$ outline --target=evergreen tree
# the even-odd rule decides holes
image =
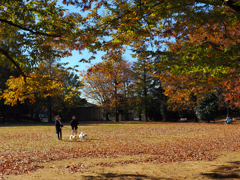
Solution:
[[[152,78],[150,75],[150,71],[149,67],[150,63],[151,63],[149,59],[145,58],[145,59],[139,55],[138,57],[138,61],[133,64],[133,68],[134,74],[133,73],[134,81],[134,88],[135,100],[136,104],[135,105],[141,119],[141,113],[144,112],[146,122],[147,120],[148,122],[148,111],[150,94],[149,89],[151,82]]]
[[[210,120],[214,120],[214,122],[218,114],[217,112],[218,108],[218,98],[216,94],[212,93],[210,94],[208,94],[201,102],[197,103],[196,107],[195,108],[195,112],[198,119],[203,120],[210,122]]]

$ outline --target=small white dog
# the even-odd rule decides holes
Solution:
[[[76,135],[70,135],[69,139],[72,140],[76,138]]]
[[[79,136],[81,142],[83,140],[87,137],[87,134],[82,132],[81,132]]]

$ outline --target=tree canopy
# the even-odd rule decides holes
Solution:
[[[105,113],[112,113],[116,114],[116,121],[118,121],[118,116],[119,112],[124,110],[127,105],[126,103],[127,99],[128,91],[131,87],[132,72],[130,66],[131,65],[127,60],[122,59],[121,55],[115,52],[105,57],[106,61],[98,63],[90,67],[89,67],[87,71],[81,71],[82,80],[84,87],[84,96],[94,101],[104,108]]]
[[[52,59],[70,56],[73,49],[81,51],[82,47],[78,44],[82,43],[79,27],[84,21],[82,16],[78,13],[71,13],[62,7],[57,5],[58,0],[49,1],[2,0],[0,4],[0,22],[1,26],[0,31],[0,63],[11,62],[12,66],[11,67],[16,69],[20,72],[20,77],[11,76],[8,82],[8,89],[2,96],[7,104],[16,104],[17,100],[23,102],[27,97],[33,101],[37,92],[43,96],[51,96],[55,93],[61,93],[64,82],[62,82],[56,73],[56,76],[52,76],[48,73],[38,73],[39,65],[43,62],[49,61]],[[57,73],[66,73],[67,69],[60,68]]]
[[[127,0],[119,1],[115,0],[109,1],[104,0],[98,1],[74,1],[71,0],[62,2],[68,3],[72,3],[86,11],[91,8],[91,13],[89,13],[89,25],[91,33],[95,38],[96,42],[87,48],[93,51],[114,49],[123,45],[130,46],[136,53],[140,52],[145,54],[145,56],[155,56],[161,54],[170,54],[182,57],[177,60],[162,63],[163,66],[175,65],[174,72],[198,72],[203,70],[206,72],[214,72],[216,76],[220,70],[224,71],[229,65],[238,66],[239,56],[237,49],[239,49],[239,33],[232,34],[232,28],[239,28],[239,13],[240,8],[239,1],[211,0],[204,1],[192,0],[188,1],[184,0],[180,1],[176,0],[165,1],[147,0]],[[234,35],[231,46],[224,46],[222,41],[217,42],[213,42],[206,37],[193,46],[186,46],[184,51],[179,52],[165,51],[163,47],[169,47],[173,42],[177,44],[189,39],[191,34],[200,32],[202,30],[214,36],[221,34],[231,39]],[[217,55],[216,59],[209,61],[204,54],[205,51],[213,57]],[[191,54],[189,57],[189,50]]]
[[[80,12],[70,12],[59,5],[57,0],[34,1],[16,0],[3,0],[0,4],[0,63],[7,61],[11,63],[13,68],[18,69],[20,77],[11,76],[7,83],[9,89],[2,93],[1,97],[6,99],[6,103],[15,105],[18,100],[22,101],[27,98],[33,101],[37,92],[41,96],[52,96],[63,93],[65,88],[72,89],[69,84],[66,88],[66,83],[60,78],[64,73],[68,74],[67,69],[55,67],[55,74],[39,73],[39,65],[52,59],[70,56],[72,51],[77,50],[80,54],[83,49],[87,49],[95,55],[98,51],[104,51],[108,53],[103,59],[108,59],[118,55],[113,53],[127,47],[132,50],[133,57],[137,57],[140,53],[143,59],[149,58],[156,58],[162,55],[167,58],[162,58],[154,67],[159,69],[155,76],[162,80],[166,88],[165,94],[175,96],[179,103],[183,97],[189,102],[189,106],[193,107],[196,101],[191,102],[191,96],[195,97],[197,94],[215,90],[220,87],[225,90],[222,95],[229,99],[229,94],[232,90],[232,82],[223,77],[227,75],[238,82],[239,63],[240,33],[239,21],[240,5],[239,0],[171,0],[167,1],[159,0],[63,0],[62,3],[69,6],[75,6]],[[109,73],[109,77],[113,76],[109,70],[112,66],[105,63],[106,67],[104,73]],[[175,90],[182,91],[180,97],[174,94]],[[95,56],[91,56],[88,60],[92,60]],[[236,98],[232,101],[236,105]]]

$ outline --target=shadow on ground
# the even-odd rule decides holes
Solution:
[[[65,142],[76,143],[84,143],[94,141],[100,140],[100,138],[90,138],[80,141],[79,138],[74,139],[76,140],[68,140],[70,139],[63,140],[61,140]]]
[[[234,161],[232,162],[227,162],[230,163],[226,165],[222,165],[215,167],[217,168],[212,171],[213,172],[207,173],[203,173],[202,175],[210,179],[226,179],[239,178],[240,180],[240,161]]]
[[[85,176],[81,179],[86,180],[107,180],[111,179],[116,180],[123,180],[127,179],[142,180],[158,180],[165,179],[167,178],[155,177],[145,175],[135,174],[122,174],[108,173],[104,173],[102,174],[101,174],[97,176]],[[170,180],[172,179],[167,179]]]

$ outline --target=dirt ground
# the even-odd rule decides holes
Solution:
[[[148,154],[127,156],[125,155],[118,154],[117,158],[79,158],[67,159],[36,164],[43,167],[41,169],[20,175],[4,175],[2,179],[15,180],[87,180],[121,180],[125,179],[136,180],[156,180],[167,179],[165,180],[198,179],[240,179],[240,151],[218,152],[212,151],[219,155],[214,161],[207,161],[203,160],[195,161],[175,162],[169,163],[161,163],[157,164],[152,162],[139,162],[138,159],[146,159],[154,157]],[[193,136],[192,131],[195,132],[195,130],[188,129],[183,131],[183,132],[191,134],[184,134],[184,137]],[[217,129],[221,128],[223,126],[230,126],[225,124],[223,120],[215,122],[220,125]],[[151,136],[151,139],[147,138],[148,143],[153,143],[157,139]],[[235,121],[234,125],[239,126],[239,121]],[[232,132],[238,132],[238,128],[234,130],[232,127]],[[236,145],[238,146],[238,141],[234,141]],[[140,137],[143,142],[145,137]],[[235,139],[240,136],[236,135]],[[165,126],[161,128],[164,130]],[[176,132],[172,130],[169,132]],[[92,129],[88,129],[89,132]],[[205,134],[205,131],[201,132]],[[107,133],[108,128],[106,128]]]
[[[216,160],[212,161],[187,161],[180,163],[164,163],[160,164],[146,163],[129,164],[119,165],[118,163],[114,164],[114,162],[121,160],[130,160],[139,159],[139,156],[125,156],[116,158],[107,159],[103,159],[81,158],[67,160],[57,161],[47,163],[39,164],[45,167],[34,172],[28,174],[18,175],[17,176],[13,175],[6,176],[4,177],[8,179],[23,180],[27,179],[30,180],[53,180],[57,179],[74,180],[89,180],[112,179],[116,180],[125,179],[139,179],[137,180],[146,179],[156,180],[161,179],[232,179],[240,179],[240,152],[221,152],[221,154]],[[72,168],[75,168],[83,172],[76,172],[72,173]],[[106,162],[108,165],[105,167],[99,166],[100,162],[102,165]],[[113,165],[112,167],[109,167],[109,163]]]

